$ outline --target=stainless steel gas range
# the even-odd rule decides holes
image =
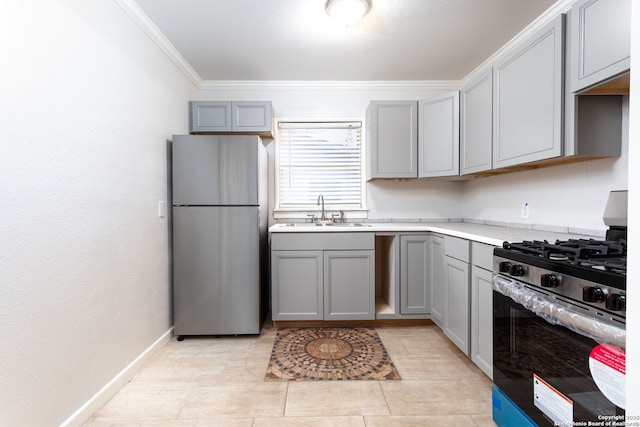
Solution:
[[[624,425],[625,408],[626,268],[626,192],[612,192],[609,204],[615,205],[615,212],[625,212],[610,218],[611,206],[605,212],[605,223],[610,226],[605,240],[579,239],[551,242],[543,241],[505,242],[502,248],[494,249],[494,298],[493,317],[494,325],[493,408],[494,420],[498,426],[527,426]],[[616,206],[624,202],[624,209]]]

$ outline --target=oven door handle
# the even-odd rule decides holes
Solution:
[[[494,272],[493,283],[493,289],[498,292],[512,299],[551,324],[563,326],[579,334],[590,338],[601,344],[611,344],[624,349],[626,345],[626,328],[609,324],[579,312],[579,309],[557,299],[532,290],[521,283],[505,277]]]

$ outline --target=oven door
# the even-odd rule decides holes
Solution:
[[[624,405],[625,333],[624,324],[620,327],[604,323],[580,312],[581,307],[572,307],[566,302],[500,275],[494,275],[494,332],[493,377],[495,385],[532,420],[540,426],[576,425],[580,421],[606,422],[612,421],[611,425],[624,425]]]

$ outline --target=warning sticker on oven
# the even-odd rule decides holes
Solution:
[[[626,363],[626,354],[624,350],[612,345],[605,344],[594,347],[590,353],[589,362],[589,366],[592,378],[604,396],[608,398],[613,403],[619,407],[625,409],[625,385]]]
[[[573,401],[561,393],[537,375],[533,373],[534,405],[550,418],[556,425],[572,425],[573,421]]]

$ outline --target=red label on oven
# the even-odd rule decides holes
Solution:
[[[612,345],[605,345],[594,346],[590,354],[589,361],[589,365],[592,377],[594,381],[602,393],[612,402],[621,408],[625,409],[625,384],[626,362],[626,354],[624,350]]]
[[[607,366],[619,372],[624,376],[626,372],[626,355],[625,351],[612,345],[598,345],[591,351],[590,358]]]

